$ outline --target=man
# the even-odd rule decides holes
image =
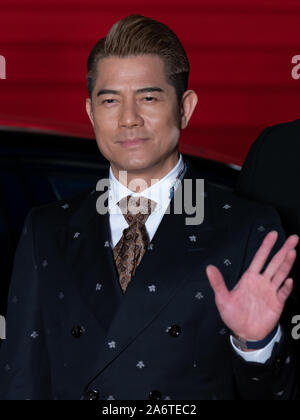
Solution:
[[[86,103],[87,112],[94,128],[99,149],[110,162],[109,190],[104,193],[102,180],[97,186],[97,190],[63,201],[33,209],[27,217],[17,252],[9,297],[7,336],[1,354],[1,398],[6,399],[176,399],[295,398],[294,359],[288,337],[279,321],[286,301],[292,290],[292,280],[288,275],[295,259],[296,234],[285,240],[278,216],[272,208],[239,198],[215,186],[205,186],[203,220],[196,214],[202,204],[198,201],[201,175],[177,153],[180,130],[187,126],[197,103],[197,93],[187,89],[189,66],[184,50],[174,33],[163,24],[139,15],[131,15],[114,25],[105,39],[100,40],[89,54],[87,75],[90,97]],[[196,196],[194,211],[197,224],[187,209]],[[186,180],[193,180],[191,189]]]

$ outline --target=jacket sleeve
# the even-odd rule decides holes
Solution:
[[[50,372],[40,307],[40,298],[38,268],[35,258],[35,250],[33,221],[35,212],[33,208],[26,218],[15,256],[13,270],[9,292],[6,325],[6,339],[2,341],[0,352],[0,400],[8,400],[51,399],[51,389]]]
[[[271,357],[264,363],[247,362],[232,349],[232,358],[233,366],[238,392],[242,399],[253,400],[288,400],[297,398],[297,372],[296,374],[297,363],[295,343],[291,336],[291,316],[297,306],[294,293],[287,300],[284,311],[280,320],[283,334],[279,343],[275,343]],[[285,234],[281,225],[280,218],[276,210],[269,206],[265,206],[264,216],[256,217],[253,224],[249,238],[246,255],[241,275],[245,272],[267,233],[275,229],[279,234],[278,239],[264,267],[263,271],[274,256],[284,243],[285,239]],[[263,225],[264,233],[257,228]]]

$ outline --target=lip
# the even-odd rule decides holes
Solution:
[[[146,138],[134,138],[132,139],[125,139],[121,141],[120,142],[123,147],[127,147],[140,145],[144,143],[148,140],[150,139]]]

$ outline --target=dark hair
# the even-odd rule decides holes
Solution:
[[[97,76],[97,64],[100,59],[112,56],[124,57],[149,54],[156,55],[163,59],[165,64],[167,81],[175,88],[178,104],[180,105],[183,93],[187,90],[189,73],[189,62],[185,51],[181,43],[175,33],[164,24],[153,19],[136,14],[133,14],[126,17],[113,25],[105,38],[100,39],[92,49],[87,60],[87,73],[88,89],[91,99]]]

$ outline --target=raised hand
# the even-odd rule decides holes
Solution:
[[[265,238],[250,265],[232,291],[229,291],[226,286],[222,275],[218,268],[212,265],[207,266],[206,271],[210,284],[214,291],[215,295],[215,301],[221,317],[226,326],[237,336],[241,337],[247,340],[263,340],[277,325],[283,310],[285,303],[293,288],[293,280],[288,276],[296,258],[296,248],[299,238],[297,235],[293,235],[288,238],[280,250],[275,254],[263,273],[261,272],[279,235],[276,231],[271,231]]]

